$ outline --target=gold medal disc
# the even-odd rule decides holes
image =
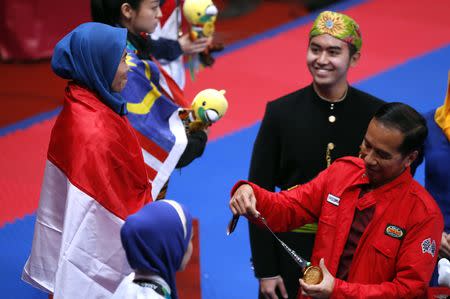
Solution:
[[[306,283],[312,285],[318,284],[322,281],[323,277],[323,274],[320,268],[316,266],[309,266],[304,272],[303,278],[302,278],[305,282]]]

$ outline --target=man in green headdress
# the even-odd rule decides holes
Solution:
[[[326,11],[320,14],[315,21],[310,32],[308,49],[306,59],[308,68],[312,76],[312,84],[267,104],[266,111],[253,150],[249,180],[266,189],[273,191],[277,187],[283,190],[308,182],[338,158],[345,156],[358,156],[359,148],[369,122],[374,114],[384,102],[364,92],[350,86],[347,81],[347,75],[350,68],[356,65],[360,57],[362,39],[358,24],[350,17],[336,12]],[[270,234],[250,223],[250,239],[255,276],[260,280],[260,298],[295,298],[298,291],[300,272],[297,266],[276,242]],[[306,259],[310,259],[317,225],[310,225],[291,232],[278,234],[282,240]]]

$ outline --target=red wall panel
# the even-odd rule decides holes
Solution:
[[[88,0],[74,1],[63,0],[59,1],[49,0],[16,0],[12,1],[0,0],[0,56],[2,60],[33,60],[51,57],[53,48],[57,41],[72,29],[82,23],[90,20],[90,5]]]

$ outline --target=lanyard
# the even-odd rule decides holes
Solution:
[[[278,240],[281,245],[286,251],[294,260],[301,268],[303,270],[310,266],[312,264],[311,263],[302,258],[293,250],[281,240],[278,237],[270,228],[267,224],[267,223],[264,217],[260,216],[257,218],[259,218],[269,232]]]
[[[258,218],[263,223],[265,227],[276,239],[286,251],[294,260],[301,268],[303,270],[310,266],[312,264],[311,263],[302,258],[293,250],[281,240],[277,237],[277,236],[269,227],[266,222],[265,218],[260,215]],[[239,219],[239,215],[233,215],[233,217],[230,222],[227,228],[227,235],[229,235],[234,231]]]
[[[134,283],[142,287],[146,288],[150,288],[154,290],[157,293],[167,299],[169,299],[171,298],[169,293],[162,285],[157,282],[153,280],[141,279],[134,279],[133,282]]]

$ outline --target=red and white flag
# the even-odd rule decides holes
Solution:
[[[151,189],[141,149],[133,129],[126,118],[117,114],[98,100],[92,92],[70,83],[67,89],[64,107],[54,126],[49,147],[44,178],[36,220],[32,251],[24,268],[22,278],[34,286],[48,292],[53,293],[55,298],[109,298],[115,290],[123,278],[131,272],[120,239],[120,229],[126,217],[135,212],[151,200]]]

